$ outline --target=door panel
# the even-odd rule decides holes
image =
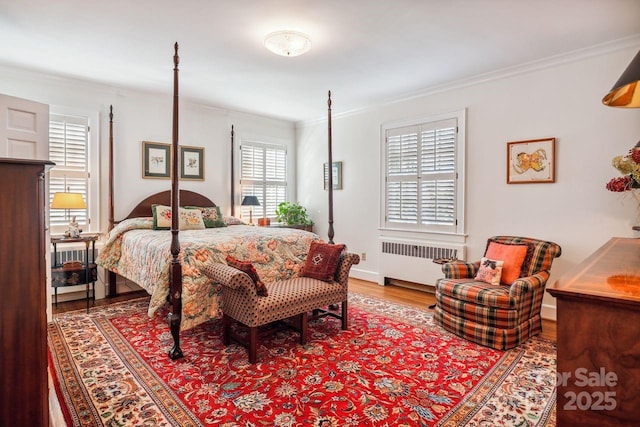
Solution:
[[[48,160],[49,114],[49,105],[6,95],[0,95],[0,157]]]

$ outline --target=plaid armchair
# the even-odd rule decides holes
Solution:
[[[480,261],[474,262],[454,261],[443,264],[442,268],[445,278],[439,279],[436,284],[436,303],[434,320],[447,330],[476,343],[501,350],[513,348],[543,331],[540,313],[544,291],[553,259],[561,255],[561,247],[555,243],[528,238],[509,236],[496,236],[488,239],[487,250],[491,242],[506,245],[523,245],[527,247],[527,252],[520,271],[520,277],[510,284],[495,285],[474,279],[480,268]]]

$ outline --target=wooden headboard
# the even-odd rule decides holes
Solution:
[[[152,204],[158,204],[171,206],[171,190],[161,192],[157,193],[150,196],[141,201],[129,214],[125,219],[141,217],[152,217]],[[179,194],[180,206],[190,206],[209,207],[216,206],[215,203],[205,196],[198,193],[187,190],[179,190]]]

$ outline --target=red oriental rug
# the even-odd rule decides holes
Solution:
[[[49,325],[50,364],[59,398],[69,426],[111,426],[138,425],[171,426],[402,426],[555,425],[555,344],[537,337],[518,348],[503,352],[476,345],[453,335],[433,324],[431,312],[350,294],[350,330],[341,330],[339,320],[328,317],[311,322],[308,343],[302,347],[295,332],[285,328],[261,340],[258,351],[258,363],[249,365],[245,347],[222,345],[219,321],[208,322],[182,334],[183,359],[172,361],[166,356],[172,342],[163,314],[147,317],[147,298],[94,309],[89,314],[79,311],[57,315]]]

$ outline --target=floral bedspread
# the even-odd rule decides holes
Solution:
[[[180,249],[179,257],[182,267],[182,313],[181,330],[187,330],[207,320],[220,317],[219,291],[202,272],[202,268],[212,262],[224,263],[227,255],[253,263],[262,281],[267,283],[297,276],[304,262],[312,241],[321,240],[316,234],[294,229],[235,225],[226,227],[179,231]],[[111,232],[97,259],[97,264],[134,282],[145,289],[152,296],[148,311],[150,317],[166,302],[169,286],[171,232],[167,230],[152,230],[152,218],[133,218],[120,222]]]

